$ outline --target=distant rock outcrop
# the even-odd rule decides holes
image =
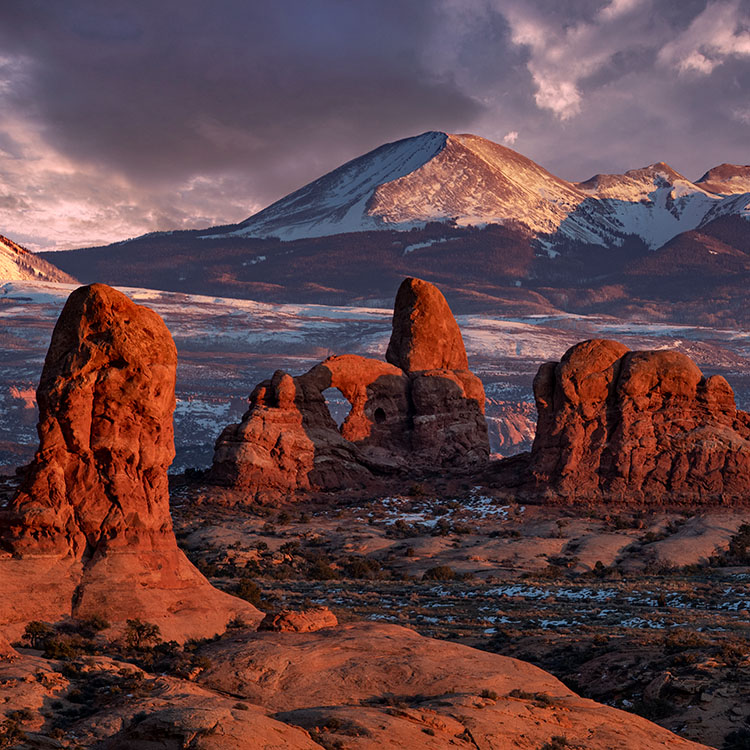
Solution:
[[[327,628],[335,627],[339,624],[336,615],[326,607],[322,606],[299,611],[286,610],[276,613],[268,613],[258,626],[258,631],[291,632],[303,633],[312,632]]]
[[[428,473],[439,470],[465,470],[482,466],[487,461],[489,449],[484,410],[484,391],[480,380],[469,371],[461,334],[444,297],[431,283],[409,278],[399,288],[393,320],[393,333],[385,362],[353,355],[332,356],[303,375],[295,377],[281,371],[257,386],[250,397],[250,408],[240,424],[227,426],[218,439],[210,478],[216,483],[238,489],[251,499],[263,499],[313,489],[328,490],[365,485],[375,477],[406,473]],[[340,429],[327,409],[324,390],[336,387],[352,406]]]
[[[253,606],[214,589],[177,547],[170,518],[167,470],[174,456],[172,416],[175,404],[176,348],[160,316],[107,286],[97,284],[77,289],[70,296],[55,327],[37,392],[40,446],[21,487],[0,518],[0,629],[11,636],[32,619],[55,621],[70,615],[84,617],[99,614],[114,623],[137,617],[158,624],[165,637],[180,640],[219,633],[234,614],[257,620],[262,616]]]
[[[617,341],[595,340],[581,342],[567,351],[560,362],[542,364],[533,383],[539,418],[525,485],[532,493],[551,499],[575,500],[598,499],[653,504],[676,503],[728,503],[750,497],[750,415],[736,409],[733,391],[725,379],[717,374],[706,379],[690,357],[674,351],[630,351]]]

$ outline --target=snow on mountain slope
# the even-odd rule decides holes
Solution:
[[[704,226],[715,219],[725,216],[738,216],[750,221],[750,191],[735,195],[729,195],[718,202],[706,213],[700,223],[700,226]]]
[[[644,168],[631,170],[621,175],[597,175],[577,185],[591,196],[594,210],[593,221],[607,227],[622,238],[629,235],[639,236],[651,249],[656,249],[678,234],[696,228],[707,213],[720,201],[719,197],[694,184],[662,161]]]
[[[539,232],[554,232],[563,219],[584,199],[579,190],[569,183],[556,177],[515,151],[474,135],[449,135],[442,150],[428,162],[409,174],[376,187],[368,206],[368,213],[389,225],[457,218],[458,224],[476,224],[516,220]]]
[[[75,279],[46,261],[36,256],[0,234],[0,279],[4,280],[27,281],[39,281],[69,283],[74,283]]]
[[[654,250],[680,233],[697,228],[711,212],[742,212],[724,196],[730,189],[737,193],[750,179],[750,168],[722,165],[704,175],[704,184],[695,184],[662,162],[621,174],[599,174],[584,182],[573,183],[560,179],[517,152],[477,136],[430,132],[385,145],[353,160],[277,202],[221,235],[203,235],[212,238],[229,235],[258,238],[275,237],[285,241],[380,229],[405,230],[440,221],[464,225],[519,223],[536,235],[539,245],[555,256],[559,246],[573,242],[606,247],[622,246],[628,237],[637,237]]]
[[[707,172],[695,183],[706,190],[715,193],[725,195],[744,193],[750,193],[750,165],[735,165],[723,163]]]
[[[252,237],[276,236],[283,240],[289,240],[381,228],[376,218],[368,216],[367,203],[378,186],[413,172],[438,154],[444,147],[447,137],[445,133],[429,132],[422,135],[387,144],[349,162],[275,203],[241,223],[233,235]]]

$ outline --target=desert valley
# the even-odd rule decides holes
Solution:
[[[598,0],[577,4],[460,0],[408,4],[339,2],[94,4],[79,0],[47,8],[10,0],[0,13],[0,750],[563,750],[750,749],[750,167],[747,163],[750,15],[741,0]]]

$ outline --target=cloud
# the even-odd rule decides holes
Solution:
[[[605,21],[611,21],[633,12],[644,5],[644,0],[612,0],[609,4],[604,6],[598,13],[599,18]]]
[[[549,110],[562,122],[580,114],[583,104],[581,82],[604,67],[618,54],[632,46],[635,38],[632,34],[633,27],[639,25],[642,14],[635,18],[634,13],[648,5],[648,0],[613,0],[589,18],[581,19],[571,23],[569,18],[560,19],[545,13],[543,8],[533,4],[498,0],[496,7],[505,17],[510,27],[512,43],[529,49],[527,65],[535,88],[534,101],[539,108]]]
[[[739,0],[710,2],[702,13],[697,16],[686,30],[663,47],[659,54],[659,62],[676,68],[683,73],[691,72],[705,75],[709,75],[730,57],[750,58],[750,13],[741,10]]]
[[[7,0],[0,7],[0,115],[12,113],[15,124],[0,124],[0,177],[3,193],[32,198],[35,205],[65,212],[66,219],[55,219],[55,231],[40,215],[0,212],[0,226],[34,238],[29,244],[82,244],[174,226],[215,224],[242,220],[257,209],[380,143],[436,128],[450,130],[470,123],[483,107],[445,74],[438,75],[423,65],[418,51],[433,18],[429,0],[417,0],[406,7],[395,0],[363,0],[355,6],[335,0],[291,0],[269,5],[243,1],[165,0],[156,4],[141,0],[101,2],[78,0],[50,5],[37,0]],[[17,170],[4,143],[25,127],[35,136],[24,141],[24,170]],[[62,203],[57,191],[63,164],[74,167],[66,188],[76,204]]]
[[[63,4],[33,0],[3,0],[0,13],[0,232],[35,247],[71,247],[112,241],[154,230],[199,227],[235,222],[346,161],[385,142],[431,130],[471,132],[514,146],[522,132],[523,153],[562,177],[581,180],[596,172],[614,172],[662,160],[695,177],[720,162],[746,163],[750,64],[746,0],[411,0],[315,0],[284,0],[278,3],[195,0],[69,0]]]

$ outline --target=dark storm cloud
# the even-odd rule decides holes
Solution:
[[[750,40],[748,0],[309,0],[157,0],[98,0],[4,0],[0,5],[0,232],[15,230],[32,245],[70,246],[118,239],[145,231],[237,221],[339,164],[382,143],[432,129],[476,133],[510,145],[565,178],[583,179],[598,171],[619,171],[663,159],[693,178],[720,161],[747,162],[747,134],[750,123]]]
[[[165,184],[189,175],[219,173],[231,168],[258,174],[257,193],[262,202],[290,189],[297,180],[311,178],[334,158],[352,157],[363,149],[435,125],[448,128],[470,120],[479,108],[468,93],[459,91],[448,76],[435,76],[419,59],[420,42],[433,22],[430,2],[368,2],[289,0],[271,3],[249,3],[245,0],[132,2],[30,2],[26,0],[0,5],[0,39],[4,50],[27,57],[30,67],[23,87],[15,91],[18,107],[32,111],[45,124],[47,140],[67,155],[111,167],[135,180]]]

